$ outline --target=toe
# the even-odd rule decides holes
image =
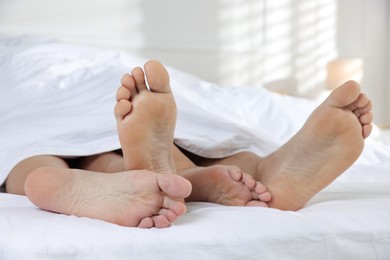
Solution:
[[[365,105],[355,109],[354,111],[353,109],[353,111],[357,117],[359,117],[363,114],[371,111],[373,107],[372,103],[369,99],[368,101]]]
[[[260,193],[259,198],[260,200],[265,202],[269,202],[270,201],[272,197],[270,192],[265,192],[261,194]]]
[[[139,93],[140,92],[146,90],[147,90],[147,88],[145,80],[145,76],[144,72],[141,67],[137,67],[133,69],[131,73],[135,82],[135,87]]]
[[[262,201],[254,200],[249,201],[246,205],[246,206],[250,206],[263,207],[269,207],[268,204]]]
[[[151,217],[154,223],[154,226],[158,228],[163,228],[169,226],[170,224],[169,220],[165,217],[167,216],[161,215],[156,215]]]
[[[163,201],[162,208],[164,208],[170,210],[175,214],[178,216],[179,216],[183,215],[186,211],[186,207],[184,201],[181,201],[173,199],[169,197],[165,196]]]
[[[179,217],[176,213],[171,210],[162,208],[158,213],[158,215],[162,215],[166,217],[170,223],[171,223],[175,222],[178,218]]]
[[[259,194],[266,192],[266,188],[265,185],[261,184],[263,183],[257,182],[256,181],[256,185],[254,191]]]
[[[135,81],[133,77],[129,74],[128,73],[124,75],[121,80],[121,85],[129,90],[131,94],[131,96],[135,96],[137,93]]]
[[[253,190],[255,188],[256,184],[256,182],[253,177],[247,174],[243,174],[242,178],[242,182],[251,190]]]
[[[360,88],[359,84],[353,81],[348,81],[338,88],[333,91],[326,100],[325,102],[329,105],[334,107],[343,108],[348,106],[358,99],[360,92]]]
[[[355,109],[361,108],[365,106],[366,106],[369,101],[368,97],[365,94],[361,93],[360,93],[354,102],[353,102],[346,107],[348,109],[352,111],[357,110]]]
[[[122,99],[115,105],[114,112],[115,116],[117,120],[122,120],[131,110],[131,108],[132,106],[130,101],[123,99]]]
[[[116,96],[117,101],[119,101],[123,99],[126,100],[130,100],[131,93],[130,90],[123,86],[119,87],[117,91]]]
[[[142,228],[149,228],[153,227],[154,223],[155,222],[151,219],[153,218],[147,217],[145,218],[143,218],[137,226],[137,227]]]
[[[157,178],[158,185],[161,191],[165,193],[168,196],[176,198],[183,198],[183,199],[189,196],[191,192],[192,188],[191,184],[189,181],[182,177],[177,175],[169,174],[159,174],[158,173]]]
[[[367,138],[371,133],[373,128],[372,124],[367,124],[369,125],[363,125],[362,128],[362,134],[363,138]]]
[[[373,113],[369,112],[368,112],[364,114],[362,114],[359,118],[359,120],[362,125],[367,125],[372,123],[373,119]]]
[[[159,62],[155,60],[152,60],[147,62],[144,66],[145,71],[147,80],[149,85],[151,89],[151,91],[162,93],[166,93],[171,92],[171,90],[169,84],[169,75],[167,71],[163,65]]]
[[[240,181],[241,180],[243,175],[241,171],[238,167],[234,166],[227,166],[227,169],[232,179],[236,181]]]

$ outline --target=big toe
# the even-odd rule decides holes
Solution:
[[[175,198],[181,198],[183,199],[189,196],[192,190],[192,186],[190,182],[184,178],[177,175],[169,174],[158,174],[157,177],[158,184],[161,191],[163,192],[168,196]]]
[[[340,108],[346,107],[354,102],[358,99],[360,92],[360,87],[358,83],[354,81],[348,81],[333,91],[326,100],[326,103],[332,106]]]
[[[154,60],[151,60],[144,64],[144,69],[149,86],[151,90],[155,92],[166,93],[171,92],[171,90],[169,84],[169,75],[167,71],[163,65],[158,61]]]

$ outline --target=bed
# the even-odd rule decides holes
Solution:
[[[188,212],[170,227],[163,229],[143,229],[123,227],[98,220],[58,214],[37,209],[25,196],[8,194],[0,187],[0,260],[27,259],[239,259],[390,259],[390,130],[375,128],[357,162],[334,182],[319,193],[302,209],[296,212],[266,208],[244,207],[231,207],[201,202],[187,203]],[[61,2],[33,1],[3,1],[0,13],[0,83],[0,183],[4,181],[9,170],[21,159],[34,155],[47,153],[68,156],[87,155],[120,148],[112,112],[115,92],[120,76],[134,66],[142,65],[146,60],[113,47],[123,32],[115,15],[108,15],[114,5],[109,1],[95,7],[94,1],[64,1],[65,6],[73,10],[93,8],[88,15],[105,17],[110,23],[98,23],[109,37],[98,37],[88,28],[74,26],[84,19],[85,12],[76,13],[77,21],[68,21]],[[179,110],[175,141],[180,146],[202,156],[219,157],[247,149],[262,156],[269,154],[290,138],[300,128],[311,111],[320,101],[281,95],[268,91],[260,86],[252,88],[223,88],[182,71],[168,66],[172,86]],[[31,114],[40,109],[39,102],[55,104],[60,108],[50,114],[53,120],[50,129],[42,133],[24,133],[19,126],[21,120],[27,125],[39,125],[41,120],[24,115],[27,109]],[[103,104],[88,115],[93,119],[86,123],[76,115],[82,114],[74,104],[81,104],[84,111],[90,109],[90,104],[97,100]],[[88,43],[99,40],[105,50],[80,44],[84,41]],[[92,93],[87,100],[77,98],[81,90]],[[47,19],[59,19],[61,26],[47,24]],[[51,12],[46,12],[43,6],[52,6]],[[73,117],[58,116],[65,111]],[[76,44],[66,43],[53,35]],[[240,107],[225,104],[242,103]],[[33,7],[35,16],[29,16]],[[24,104],[20,110],[16,104]],[[62,93],[57,98],[53,93]],[[33,97],[34,102],[25,102]],[[34,35],[23,35],[26,31]],[[118,4],[126,1],[112,1]],[[10,130],[14,135],[9,138]],[[96,86],[103,86],[96,91]]]
[[[390,253],[390,132],[376,127],[359,160],[333,183],[318,194],[302,209],[296,212],[266,208],[244,207],[231,207],[202,202],[188,203],[188,212],[170,227],[163,229],[143,229],[123,227],[98,220],[58,214],[37,209],[25,196],[0,193],[0,259],[223,259],[389,259]],[[0,39],[1,73],[2,91],[1,109],[7,113],[0,120],[2,130],[11,130],[18,141],[10,141],[5,131],[0,134],[1,141],[6,144],[0,148],[3,182],[7,173],[17,161],[35,154],[86,155],[119,147],[112,116],[113,94],[119,76],[130,67],[141,64],[146,60],[123,52],[94,49],[39,37],[3,35]],[[175,139],[180,146],[204,156],[217,157],[243,150],[250,150],[261,155],[270,153],[287,140],[298,130],[318,101],[279,95],[260,88],[248,89],[244,91],[240,88],[222,88],[173,68],[169,68],[172,87],[177,100],[179,113]],[[31,136],[16,131],[20,111],[40,109],[37,102],[41,99],[45,100],[52,91],[62,91],[82,84],[88,91],[100,84],[107,90],[107,106],[97,110],[99,118],[90,115],[103,130],[86,136],[90,129],[84,123],[74,129],[72,122],[65,118],[53,125],[53,130],[41,135],[36,133]],[[80,138],[72,141],[81,144],[71,151],[70,145],[57,140],[67,140],[66,135],[70,130],[85,134]],[[23,96],[17,96],[25,107],[19,111],[15,106],[15,93],[12,89],[22,89],[26,98],[31,98],[31,94],[37,93],[32,103],[27,103]],[[23,116],[25,124],[39,124],[39,119]],[[225,106],[234,100],[243,104],[240,109]],[[59,102],[65,97],[61,95],[59,100],[50,100],[60,107],[70,102]],[[73,106],[61,107],[75,115],[78,111]],[[18,153],[12,152],[20,149],[19,143],[29,147]],[[96,99],[102,92],[94,90],[97,94],[90,98]],[[96,136],[100,136],[99,141],[92,143]],[[220,115],[222,110],[230,116]],[[77,94],[80,88],[74,88]],[[212,126],[206,122],[215,122]]]

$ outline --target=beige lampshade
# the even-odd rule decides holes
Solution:
[[[349,80],[354,80],[361,84],[363,76],[363,60],[359,58],[352,58],[350,59],[337,59],[332,61],[328,63],[327,70],[327,88],[332,90],[336,88],[345,82]]]

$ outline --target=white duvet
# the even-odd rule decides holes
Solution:
[[[0,152],[0,182],[4,181],[8,172],[18,162],[25,158],[39,154],[72,155],[87,155],[120,148],[117,136],[113,108],[115,104],[115,94],[122,75],[136,66],[142,66],[146,60],[118,52],[100,51],[38,38],[24,37],[9,38],[4,36],[0,41],[0,78],[1,86],[0,109],[1,113]],[[294,131],[300,126],[311,110],[312,104],[308,101],[300,103],[291,98],[278,96],[262,89],[221,88],[170,68],[171,84],[178,106],[178,121],[174,138],[178,144],[196,153],[206,156],[221,157],[243,149],[251,149],[263,155],[274,150]],[[300,112],[296,115],[291,109],[294,105]]]
[[[145,230],[121,227],[101,221],[56,214],[37,209],[23,196],[0,194],[0,259],[203,259],[390,259],[390,145],[375,135],[368,140],[364,151],[358,162],[332,184],[310,201],[305,208],[297,212],[291,212],[260,208],[228,207],[203,203],[189,203],[189,212],[170,228]],[[115,92],[122,74],[134,67],[143,64],[146,60],[118,52],[104,51],[66,44],[46,39],[26,37],[9,37],[1,36],[0,44],[0,184],[4,181],[14,165],[25,158],[39,154],[52,154],[68,156],[87,155],[117,149],[119,145],[113,113]],[[175,135],[175,142],[186,149],[204,156],[215,157],[225,156],[241,150],[250,150],[262,155],[270,153],[291,137],[298,130],[317,102],[274,94],[262,88],[223,88],[170,68],[171,84],[178,106],[178,119]]]

